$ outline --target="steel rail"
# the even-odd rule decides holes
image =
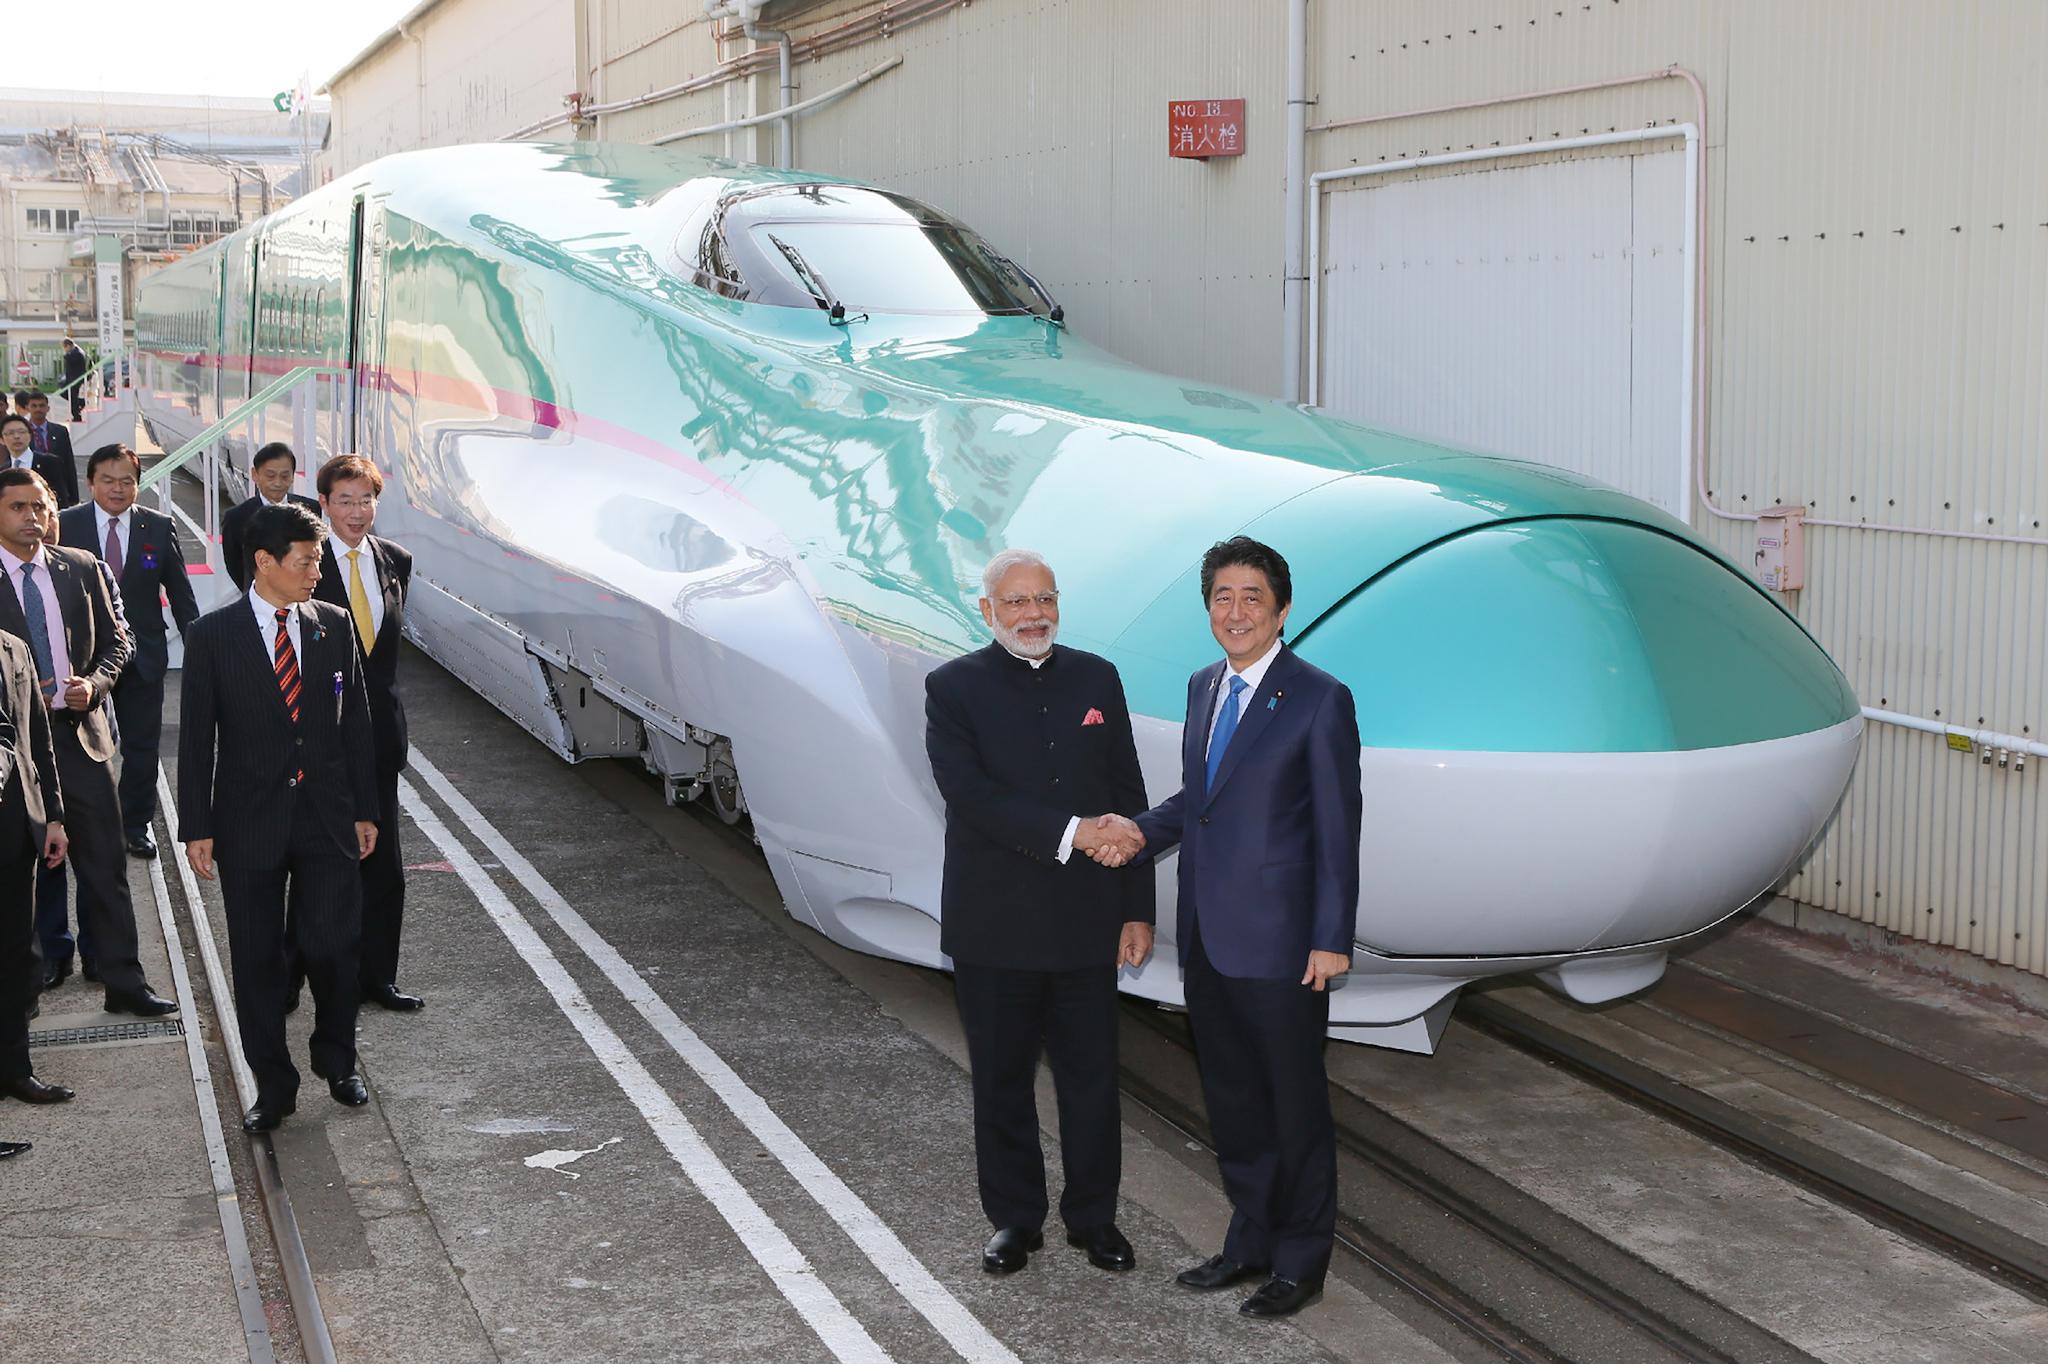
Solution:
[[[338,1356],[318,1294],[308,1256],[269,1132],[250,1136],[254,1169],[302,1348],[309,1364],[338,1364]],[[240,1044],[238,1023],[227,978],[195,874],[175,849],[167,827],[163,857],[175,861],[183,895],[207,981],[209,995],[238,1093],[245,1107],[256,1102],[255,1085]],[[158,771],[158,796],[162,811],[176,809],[164,772]]]
[[[1621,1055],[1526,1014],[1498,1000],[1468,993],[1456,1012],[1481,1029],[1531,1055],[1550,1062],[1745,1159],[1884,1226],[1915,1243],[1973,1269],[2038,1302],[2048,1303],[2048,1247],[1821,1147]]]
[[[1680,1360],[1703,1364],[1735,1364],[1735,1358],[1626,1292],[1606,1282],[1539,1240],[1340,1119],[1336,1125],[1337,1148],[1514,1256]],[[1506,1360],[1569,1360],[1385,1239],[1340,1208],[1338,1244]],[[1210,1146],[1206,1123],[1190,1109],[1165,1095],[1152,1082],[1125,1066],[1122,1079],[1128,1094],[1194,1139]],[[1178,1049],[1192,1054],[1191,1040],[1155,1008],[1126,1003],[1125,1014]],[[1363,1102],[1333,1083],[1332,1101]],[[1159,1099],[1177,1110],[1177,1115],[1160,1112]]]

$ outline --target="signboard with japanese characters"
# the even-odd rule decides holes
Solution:
[[[1213,157],[1242,155],[1244,151],[1245,100],[1241,99],[1174,101],[1169,103],[1169,154],[1177,158],[1207,159]]]

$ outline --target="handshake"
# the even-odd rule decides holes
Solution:
[[[1107,813],[1094,818],[1082,817],[1072,845],[1102,866],[1114,868],[1123,866],[1137,856],[1146,843],[1143,833],[1131,819],[1119,814]]]

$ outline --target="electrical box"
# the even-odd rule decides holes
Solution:
[[[1777,506],[1763,510],[1757,520],[1754,563],[1759,580],[1766,589],[1782,593],[1797,591],[1805,587],[1804,506]]]

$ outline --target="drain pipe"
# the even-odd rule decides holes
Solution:
[[[792,60],[792,45],[790,35],[785,31],[760,27],[756,21],[758,12],[756,4],[744,4],[743,32],[751,41],[774,41],[778,45],[779,89],[778,109],[782,112],[778,129],[778,166],[786,170],[793,166],[792,142],[793,136],[793,118],[787,112],[793,101]]]
[[[1302,400],[1301,382],[1303,303],[1308,282],[1304,267],[1304,235],[1310,196],[1306,192],[1308,0],[1288,0],[1285,176],[1283,242],[1283,356],[1282,399],[1293,404]]]
[[[778,47],[779,101],[774,120],[778,122],[778,145],[777,166],[786,169],[793,165],[793,73],[792,41],[788,32],[762,27],[758,22],[761,10],[768,0],[705,0],[705,12],[708,18],[735,17],[741,19],[743,34],[753,42],[774,42]]]

